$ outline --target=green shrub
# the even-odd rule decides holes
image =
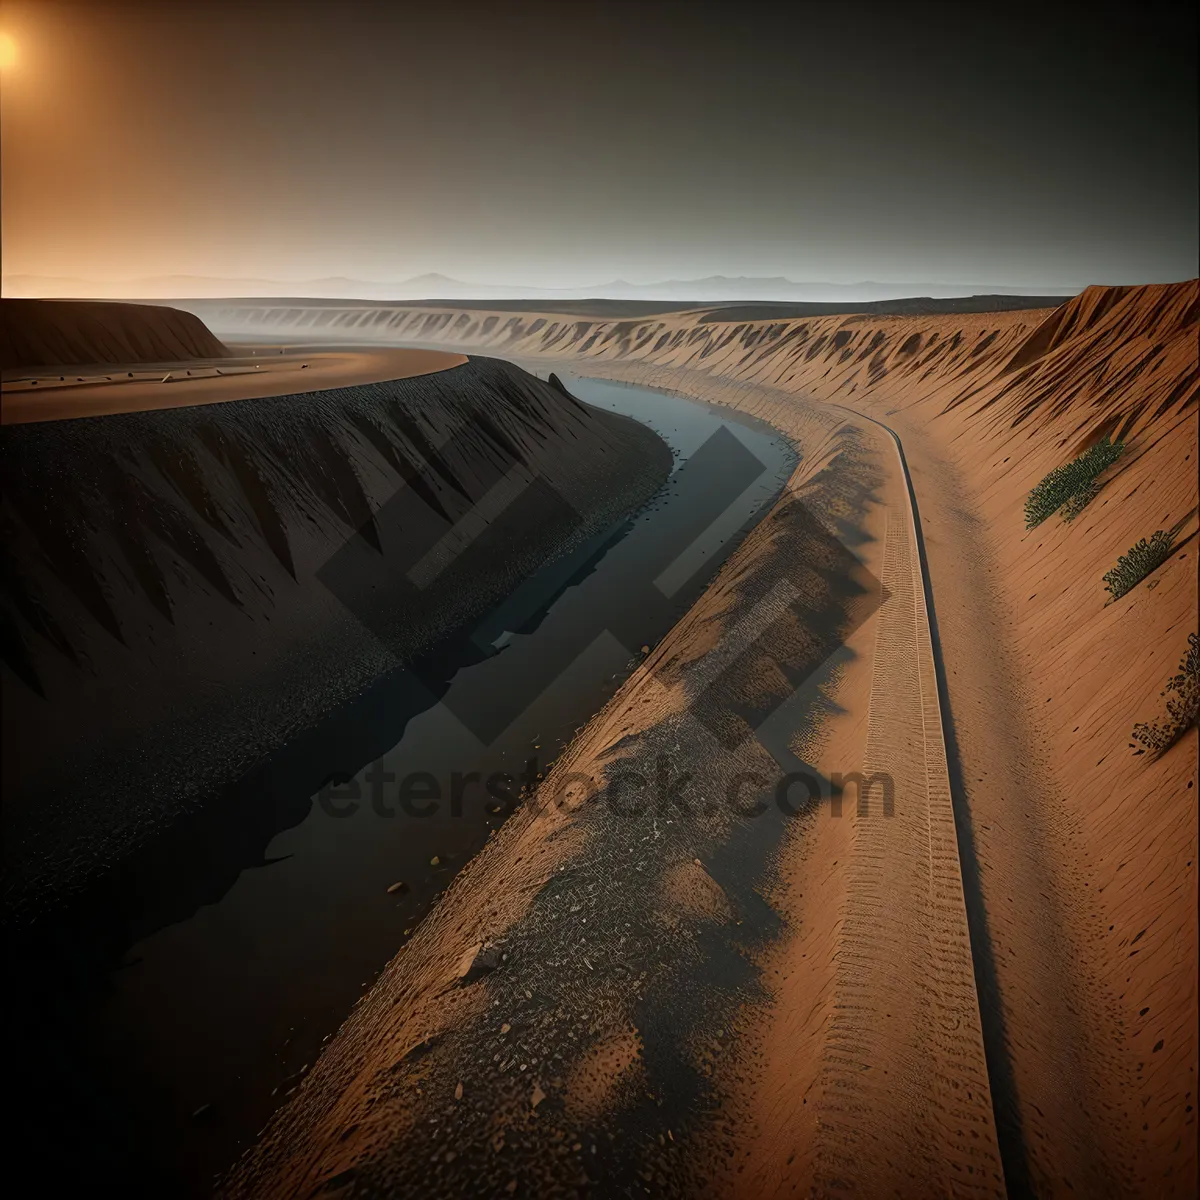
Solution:
[[[1106,589],[1112,593],[1113,600],[1123,596],[1160,565],[1170,556],[1174,541],[1173,533],[1158,529],[1149,540],[1143,538],[1124,555],[1119,558],[1117,565],[1103,576]]]
[[[1106,436],[1072,461],[1050,471],[1032,490],[1026,500],[1025,511],[1026,529],[1033,529],[1061,509],[1065,520],[1074,520],[1098,493],[1100,486],[1097,482],[1099,475],[1123,454],[1125,447],[1123,442],[1112,442]]]
[[[1179,673],[1171,678],[1160,696],[1167,697],[1168,721],[1161,723],[1140,723],[1134,725],[1132,737],[1144,747],[1158,754],[1166,750],[1196,723],[1200,710],[1200,636],[1195,632],[1189,635],[1189,648],[1180,663]]]
[[[1100,491],[1100,485],[1094,481],[1084,489],[1073,495],[1062,507],[1061,514],[1064,521],[1071,522],[1079,516],[1083,510]]]

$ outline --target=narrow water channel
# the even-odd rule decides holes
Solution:
[[[141,914],[144,931],[83,1014],[78,1066],[94,1078],[88,1102],[118,1160],[135,1164],[142,1186],[160,1195],[206,1195],[214,1179],[254,1137],[453,877],[507,815],[503,797],[546,770],[573,734],[606,702],[640,658],[696,599],[712,575],[781,489],[795,464],[794,451],[770,429],[723,409],[642,389],[566,376],[569,389],[590,404],[634,417],[659,432],[676,453],[674,473],[646,508],[525,582],[512,596],[414,670],[397,670],[238,786],[239,808],[189,831],[185,848],[161,870],[196,876],[173,909]]]

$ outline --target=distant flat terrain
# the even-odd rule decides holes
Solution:
[[[926,316],[1031,310],[1057,307],[1069,300],[1070,296],[1029,296],[996,294],[944,298],[920,297],[864,302],[746,302],[717,307],[708,306],[701,320],[707,322],[737,322],[853,314],[869,314],[879,316]]]
[[[1071,297],[991,294],[944,298],[920,297],[875,301],[750,301],[746,302],[595,299],[549,300],[537,298],[504,300],[475,299],[398,301],[275,297],[212,299],[181,299],[170,301],[204,317],[208,311],[231,306],[248,307],[259,306],[311,308],[410,308],[510,312],[531,312],[616,318],[695,312],[701,321],[754,321],[780,318],[865,313],[880,315],[933,315],[1054,308]]]
[[[420,376],[460,366],[468,359],[458,352],[380,348],[311,353],[289,347],[237,347],[237,357],[187,359],[181,362],[108,364],[55,373],[37,369],[5,371],[0,419],[5,425],[210,404],[229,401],[277,396]]]
[[[714,302],[656,300],[590,299],[464,299],[388,300],[343,298],[232,297],[225,299],[203,298],[180,298],[166,302],[146,301],[146,303],[171,303],[203,315],[205,311],[231,306],[279,306],[343,308],[421,308],[459,310],[466,308],[479,311],[560,313],[568,315],[620,317],[703,311],[711,307]]]

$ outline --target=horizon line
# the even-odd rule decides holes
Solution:
[[[826,279],[795,279],[781,275],[732,275],[714,274],[705,276],[658,278],[642,283],[623,278],[610,279],[600,283],[546,285],[505,281],[494,283],[464,280],[435,271],[429,271],[399,279],[371,279],[342,275],[315,276],[301,279],[287,279],[263,276],[224,276],[178,272],[119,278],[16,272],[0,274],[0,280],[64,281],[102,285],[123,285],[170,279],[193,279],[198,281],[230,284],[267,282],[284,286],[294,286],[340,281],[374,287],[400,286],[432,278],[463,286],[492,288],[509,287],[543,291],[579,291],[590,287],[603,288],[618,286],[645,288],[671,284],[696,284],[712,280],[777,282],[794,286],[818,286],[839,288],[873,286],[898,287],[913,286],[962,287],[981,286],[976,283],[951,280],[918,280],[858,279],[844,282]],[[1079,288],[1091,285],[1074,283],[1022,283],[987,286],[1040,289]]]

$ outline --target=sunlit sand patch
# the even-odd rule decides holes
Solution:
[[[636,1028],[630,1027],[601,1036],[574,1064],[565,1082],[564,1099],[567,1113],[571,1119],[582,1124],[596,1121],[617,1107],[623,1094],[637,1086],[642,1073],[642,1041]]]

